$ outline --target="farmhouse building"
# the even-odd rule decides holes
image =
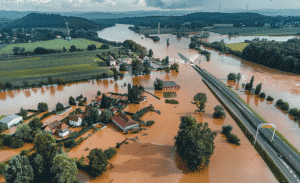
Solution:
[[[44,131],[49,133],[53,135],[54,134],[58,134],[58,136],[63,137],[69,134],[68,125],[64,124],[66,123],[61,124],[58,120],[55,121],[47,124],[46,129],[45,127]]]
[[[14,125],[19,123],[19,122],[23,120],[24,119],[20,116],[16,115],[9,115],[11,116],[7,116],[0,120],[0,123],[4,123],[7,124],[8,128],[10,128]]]
[[[139,124],[132,119],[128,118],[123,112],[120,112],[119,114],[114,117],[112,117],[112,122],[121,129],[121,130],[125,132],[132,129],[139,128]]]
[[[175,83],[174,81],[163,81],[163,90],[179,89],[180,89],[180,86]]]
[[[69,116],[69,123],[74,126],[79,127],[77,126],[81,126],[82,122],[82,120],[80,116],[71,114]]]

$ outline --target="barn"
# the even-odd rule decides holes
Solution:
[[[4,123],[7,124],[8,128],[10,128],[14,125],[19,123],[19,122],[23,120],[24,119],[20,116],[16,115],[9,115],[11,116],[7,116],[0,120],[0,123]]]
[[[175,83],[174,81],[163,81],[163,90],[179,89],[180,89],[180,86]]]

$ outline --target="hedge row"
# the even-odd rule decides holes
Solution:
[[[165,98],[165,103],[175,104],[179,104],[180,103],[176,100],[174,100],[170,99],[172,100],[166,99]]]
[[[87,127],[78,132],[75,132],[77,133],[73,136],[71,138],[75,139],[83,134],[89,130],[94,126],[92,125],[91,125]]]
[[[24,117],[23,116],[23,120],[27,120],[32,118],[33,117],[37,116],[39,114],[43,112],[38,111],[36,113],[35,111],[32,115]],[[31,111],[26,110],[29,112]]]

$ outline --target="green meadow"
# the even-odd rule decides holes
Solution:
[[[233,44],[226,44],[226,46],[233,50],[242,52],[243,50],[249,43],[235,43]]]
[[[78,39],[73,39],[70,41],[62,39],[56,39],[48,41],[42,41],[30,43],[11,44],[1,49],[0,50],[0,54],[13,54],[13,51],[12,51],[14,47],[24,47],[25,49],[25,51],[32,51],[37,47],[43,47],[49,49],[51,49],[62,50],[64,46],[67,50],[68,49],[73,45],[80,49],[86,49],[88,45],[94,44],[98,47],[101,47],[102,43],[82,38],[76,38]]]

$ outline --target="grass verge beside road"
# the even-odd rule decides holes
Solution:
[[[279,182],[289,182],[288,180],[281,171],[272,159],[261,146],[257,141],[254,147],[257,151],[268,166],[276,178]],[[210,87],[206,82],[202,80],[208,88],[212,93],[219,101],[224,107],[230,115],[235,121],[241,130],[245,135],[252,145],[253,145],[254,140],[255,140],[253,135],[252,134],[239,118],[238,119],[235,115],[223,102]]]

